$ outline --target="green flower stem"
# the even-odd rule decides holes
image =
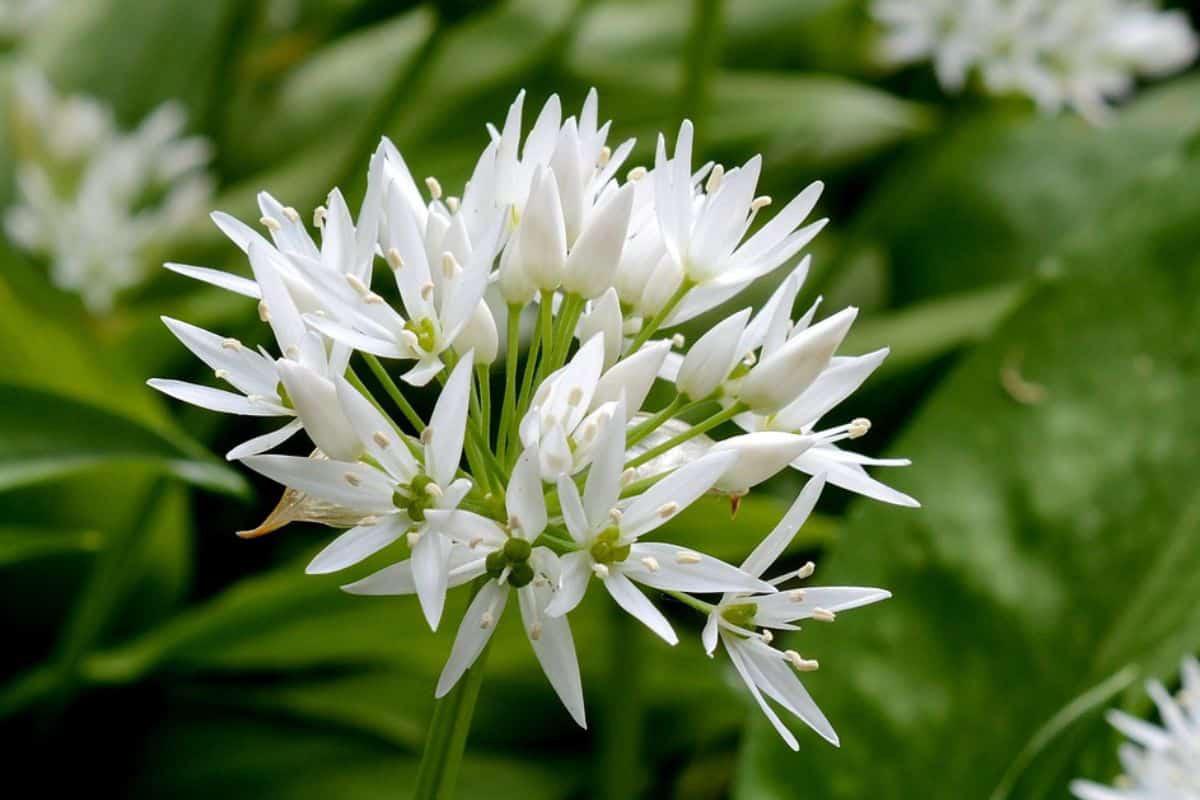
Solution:
[[[677,394],[668,406],[640,423],[629,431],[626,446],[630,447],[647,437],[672,418],[680,417],[707,403],[709,399],[687,402],[682,395]]]
[[[412,406],[405,397],[403,393],[376,356],[369,354],[363,354],[364,359],[373,373],[379,381],[390,398],[419,433],[424,430],[425,424]]]
[[[658,312],[644,325],[633,341],[626,355],[632,355],[654,335],[686,295],[695,285],[692,281],[685,277],[681,285]]]
[[[489,444],[491,440],[491,392],[490,369],[488,365],[478,365],[476,369],[481,411],[480,425],[484,440],[485,446]]]
[[[707,107],[710,78],[717,68],[720,52],[723,10],[723,0],[693,0],[692,24],[687,45],[685,71],[681,100],[682,115],[686,118],[703,121]]]
[[[597,781],[600,789],[598,796],[607,800],[628,800],[639,795],[641,781],[643,711],[640,680],[642,668],[642,657],[639,624],[633,617],[612,603],[608,612],[609,645],[606,649],[609,657],[609,673],[604,692],[602,726],[599,731],[600,747]]]
[[[627,463],[627,468],[634,468],[642,465],[695,437],[704,433],[722,423],[747,410],[745,404],[738,402],[721,411],[696,425],[653,448],[644,452]]]
[[[564,298],[558,317],[558,329],[550,367],[547,374],[561,367],[566,361],[574,336],[575,329],[582,314],[586,303],[585,299],[580,296],[568,293]]]
[[[521,306],[510,304],[508,308],[505,365],[505,387],[500,420],[497,436],[497,449],[502,463],[508,463],[509,442],[513,435],[514,420],[516,396],[516,378],[519,354],[520,316]]]
[[[533,387],[539,386],[547,374],[553,369],[550,365],[556,348],[556,342],[554,336],[553,304],[554,292],[550,291],[542,291],[539,305],[538,326],[541,342],[541,354],[539,359]],[[527,407],[526,403],[532,398],[522,396],[522,417]]]
[[[454,796],[457,777],[465,749],[475,705],[480,691],[486,659],[490,648],[490,642],[451,691],[435,703],[435,710],[430,725],[413,795],[413,800],[451,800]],[[486,581],[486,578],[480,577],[472,585],[472,599]]]
[[[714,609],[713,605],[681,592],[670,590],[661,590],[662,594],[669,596],[697,611],[707,616]]]
[[[523,373],[521,389],[517,399],[515,416],[512,422],[512,447],[506,463],[514,462],[519,450],[519,424],[531,401],[534,382],[534,375],[538,368],[539,357],[543,344],[543,330],[549,330],[551,308],[544,302],[539,305],[539,320],[534,330]],[[544,346],[549,348],[549,341],[545,341]]]

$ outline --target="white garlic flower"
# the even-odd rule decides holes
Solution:
[[[203,138],[183,136],[187,117],[180,106],[170,101],[158,107],[129,132],[120,131],[109,108],[89,97],[59,95],[40,73],[25,70],[15,77],[12,109],[21,156],[16,165],[17,200],[4,214],[5,231],[15,244],[48,262],[50,277],[57,286],[80,295],[87,308],[100,314],[110,310],[117,294],[142,282],[152,269],[153,248],[201,214],[209,202],[214,182],[203,169],[211,158],[211,146]]]
[[[1041,110],[1052,112],[1069,106],[1093,122],[1104,120],[1109,102],[1129,94],[1137,80],[1160,77],[1182,70],[1193,62],[1200,45],[1184,11],[1163,11],[1143,0],[872,0],[872,14],[884,29],[881,47],[883,59],[896,65],[931,60],[943,89],[957,93],[975,78],[989,94],[1023,94],[1033,99]]]
[[[757,230],[750,230],[770,199],[754,196],[761,159],[727,172],[718,164],[691,170],[691,124],[685,122],[672,160],[661,141],[654,171],[638,165],[617,176],[633,142],[610,149],[593,90],[578,115],[565,118],[557,96],[545,103],[527,135],[522,134],[523,93],[488,140],[462,193],[449,196],[435,177],[418,184],[404,158],[386,138],[370,159],[365,197],[356,218],[336,188],[312,216],[321,243],[310,235],[306,216],[265,193],[259,197],[265,235],[222,213],[212,219],[249,258],[253,279],[198,266],[168,263],[171,270],[255,300],[280,352],[256,351],[175,320],[166,321],[182,342],[237,392],[161,379],[150,384],[181,400],[227,413],[288,418],[285,427],[236,447],[230,456],[284,485],[288,509],[246,535],[257,535],[304,517],[347,529],[313,558],[310,573],[344,571],[372,556],[397,555],[396,562],[342,587],[355,595],[416,595],[431,627],[438,627],[448,590],[470,583],[472,596],[435,694],[449,693],[481,655],[514,590],[528,639],[554,690],[580,726],[586,722],[578,661],[568,619],[595,579],[609,599],[673,646],[679,635],[655,600],[664,596],[710,617],[752,693],[777,698],[832,740],[831,730],[799,702],[798,684],[776,672],[811,667],[770,649],[747,625],[779,628],[886,597],[878,590],[838,590],[815,606],[777,601],[778,583],[761,577],[806,516],[823,479],[813,480],[803,497],[804,514],[794,511],[741,568],[685,545],[655,540],[659,528],[710,492],[738,498],[790,467],[818,474],[855,492],[894,502],[911,501],[865,475],[866,459],[833,446],[867,432],[865,419],[818,431],[817,422],[862,383],[883,357],[836,355],[858,311],[850,308],[817,322],[815,305],[795,323],[792,308],[809,263],[799,254],[825,222],[804,224],[822,189],[812,184]],[[675,325],[734,297],[755,281],[789,265],[791,271],[763,309],[737,311],[689,346]],[[316,448],[310,457],[266,453],[302,429]],[[437,396],[427,421],[410,398],[419,387]],[[383,395],[359,379],[358,363],[367,365]],[[526,351],[519,350],[523,317],[533,331]],[[741,435],[726,436],[725,422],[742,427]],[[748,617],[730,606],[765,609]],[[715,606],[694,594],[723,596]]]
[[[1108,722],[1129,739],[1117,751],[1123,773],[1109,786],[1085,780],[1072,781],[1071,791],[1080,800],[1195,800],[1200,797],[1200,663],[1192,656],[1182,662],[1180,691],[1173,697],[1159,681],[1150,681],[1146,688],[1157,709],[1160,723],[1156,725],[1115,709],[1107,714]]]
[[[59,0],[0,0],[0,41],[21,39],[31,33],[47,14],[59,4]]]

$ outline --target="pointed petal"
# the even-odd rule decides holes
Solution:
[[[614,570],[604,580],[605,587],[618,605],[649,628],[653,632],[669,644],[674,645],[678,643],[678,638],[667,620],[642,592],[636,588],[632,582],[618,571]]]
[[[793,733],[789,730],[763,696],[755,681],[755,676],[750,672],[737,640],[732,636],[723,635],[721,637],[725,644],[727,653],[736,670],[749,690],[752,696],[772,725],[790,749],[794,751],[799,751],[799,744]]]
[[[151,387],[178,400],[209,410],[240,415],[268,417],[273,416],[285,416],[291,414],[287,409],[268,400],[263,401],[253,400],[242,395],[222,390],[170,379],[152,379],[146,382]]]
[[[306,574],[324,574],[339,571],[360,562],[398,540],[409,526],[407,518],[397,514],[392,514],[378,520],[373,524],[363,524],[344,532],[323,549],[310,563],[306,569]]]
[[[513,534],[529,541],[535,540],[545,528],[547,523],[547,516],[536,445],[526,448],[517,461],[513,469],[506,492],[506,510],[511,521],[515,520],[519,524],[513,529]]]
[[[599,529],[608,518],[610,510],[616,506],[620,493],[625,457],[626,425],[626,410],[624,402],[620,401],[616,406],[613,414],[605,426],[587,477],[583,498],[586,518],[592,529]]]
[[[261,298],[261,292],[257,284],[252,280],[226,272],[205,267],[195,266],[176,263],[165,263],[164,267],[173,272],[256,300]]]
[[[436,531],[427,528],[419,538],[412,552],[412,570],[418,598],[422,610],[431,629],[436,631],[443,610],[448,583],[449,562],[451,546],[450,540]]]
[[[557,592],[546,608],[546,614],[553,617],[561,616],[574,610],[583,599],[592,575],[593,560],[586,551],[574,551],[561,557],[561,570]]]
[[[565,475],[560,475],[557,482],[561,509],[565,525],[574,540],[581,545],[586,543],[592,530],[587,517],[577,488],[573,480]]]
[[[621,524],[622,537],[637,537],[660,526],[677,513],[687,507],[711,488],[738,459],[735,453],[711,453],[678,469],[657,483],[633,501],[625,511]]]
[[[227,461],[240,460],[252,455],[256,455],[264,453],[283,443],[303,428],[301,420],[294,419],[279,429],[248,440],[230,450],[226,455]]]
[[[341,406],[353,430],[370,455],[384,467],[398,482],[409,483],[419,470],[419,465],[407,446],[389,420],[356,389],[339,374],[334,381]]]
[[[502,547],[507,538],[505,531],[493,520],[472,512],[460,509],[452,510],[431,509],[425,512],[428,528],[436,531],[460,543],[468,549],[474,550],[483,544],[482,552]]]
[[[395,509],[392,503],[393,484],[382,471],[358,462],[348,462],[281,455],[255,455],[242,460],[248,467],[281,484],[337,506],[367,515],[390,515]]]
[[[484,585],[469,606],[459,627],[448,661],[440,675],[434,696],[439,698],[448,693],[479,656],[495,629],[508,599],[509,587],[501,586],[493,580]]]
[[[426,448],[426,471],[439,486],[445,487],[452,480],[461,460],[472,380],[473,357],[469,353],[458,362],[444,386],[433,411],[429,424],[429,443]]]
[[[825,478],[823,474],[809,480],[790,508],[769,535],[760,542],[742,564],[742,569],[748,574],[759,577],[781,556],[810,515],[825,485]]]
[[[752,592],[773,592],[775,587],[731,565],[707,555],[674,544],[637,542],[632,545],[630,556],[621,566],[622,572],[634,581],[653,588],[694,593]]]

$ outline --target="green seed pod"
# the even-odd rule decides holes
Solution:
[[[512,565],[508,578],[508,583],[515,588],[520,588],[529,584],[533,579],[534,575],[534,571],[531,565],[527,561],[523,561]]]
[[[523,539],[511,537],[504,544],[503,551],[509,562],[515,564],[519,562],[527,561],[530,556],[532,548],[529,542]]]

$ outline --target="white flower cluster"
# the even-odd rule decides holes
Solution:
[[[17,204],[5,211],[5,232],[18,246],[48,261],[52,281],[61,288],[79,293],[90,310],[104,312],[111,308],[116,294],[141,282],[153,267],[151,247],[201,214],[209,205],[213,183],[204,170],[212,154],[206,139],[182,136],[187,119],[181,107],[171,102],[158,107],[131,132],[121,132],[109,108],[91,97],[58,95],[42,74],[28,70],[18,73],[14,83],[13,122],[21,158],[16,165]]]
[[[370,160],[365,198],[356,220],[336,188],[312,217],[321,239],[315,243],[301,214],[264,193],[260,198],[264,235],[223,213],[212,218],[248,257],[254,280],[196,266],[169,264],[170,269],[257,300],[283,357],[169,318],[166,324],[231,390],[161,379],[150,384],[179,400],[222,412],[287,419],[283,427],[238,446],[228,455],[288,487],[282,513],[257,532],[300,518],[348,528],[311,561],[309,573],[340,571],[393,544],[410,557],[343,588],[358,595],[415,594],[431,627],[437,628],[448,589],[470,583],[475,589],[436,692],[445,695],[481,653],[514,592],[528,638],[552,685],[580,726],[585,722],[580,676],[568,618],[593,583],[670,645],[677,634],[643,589],[666,594],[708,616],[703,640],[710,654],[722,642],[739,674],[790,745],[798,745],[766,699],[797,715],[832,742],[837,738],[796,677],[817,663],[772,645],[772,630],[796,630],[801,620],[833,621],[835,613],[888,597],[882,589],[789,587],[810,576],[812,566],[764,579],[812,509],[825,482],[892,503],[913,506],[915,501],[869,477],[863,465],[908,463],[873,460],[838,447],[868,431],[865,419],[820,430],[820,420],[867,379],[888,352],[835,356],[856,314],[852,307],[816,322],[816,304],[795,321],[791,311],[809,262],[794,265],[762,309],[734,312],[686,348],[683,335],[662,333],[732,299],[750,284],[792,264],[826,221],[804,225],[822,190],[814,183],[751,234],[752,225],[771,199],[755,195],[761,159],[727,170],[711,163],[693,171],[691,123],[682,124],[672,157],[660,136],[654,167],[621,170],[634,142],[610,150],[592,91],[578,116],[563,117],[558,97],[551,97],[523,137],[521,95],[486,146],[461,196],[446,196],[436,178],[426,178],[427,201],[398,150],[385,138]],[[709,491],[737,498],[789,466],[814,476],[784,519],[739,568],[684,546],[654,541],[654,532]],[[381,359],[395,362],[409,387],[438,386],[432,414],[423,420]],[[370,368],[402,419],[390,417],[349,364],[354,353]],[[265,453],[303,429],[318,450],[309,458]],[[645,406],[657,380],[668,398],[653,411]],[[718,440],[709,437],[724,422],[746,432]],[[532,330],[523,359],[518,348],[523,317]],[[504,393],[492,406],[493,367]],[[377,280],[379,260],[391,281]]]
[[[23,37],[32,31],[42,18],[58,4],[58,0],[0,0],[0,40],[14,40]]]
[[[941,86],[949,91],[959,91],[975,75],[989,94],[1027,94],[1046,112],[1071,107],[1093,122],[1104,119],[1108,101],[1129,93],[1136,79],[1162,76],[1185,68],[1196,58],[1198,43],[1184,11],[1162,11],[1144,0],[873,0],[872,15],[884,26],[883,57],[893,64],[932,60]]]
[[[1161,683],[1152,680],[1146,688],[1157,708],[1161,724],[1154,725],[1117,710],[1109,711],[1109,723],[1129,739],[1117,752],[1124,772],[1111,787],[1084,780],[1072,781],[1071,792],[1081,800],[1197,800],[1200,796],[1200,663],[1192,656],[1182,663],[1181,678],[1182,686],[1177,696],[1172,697]]]

